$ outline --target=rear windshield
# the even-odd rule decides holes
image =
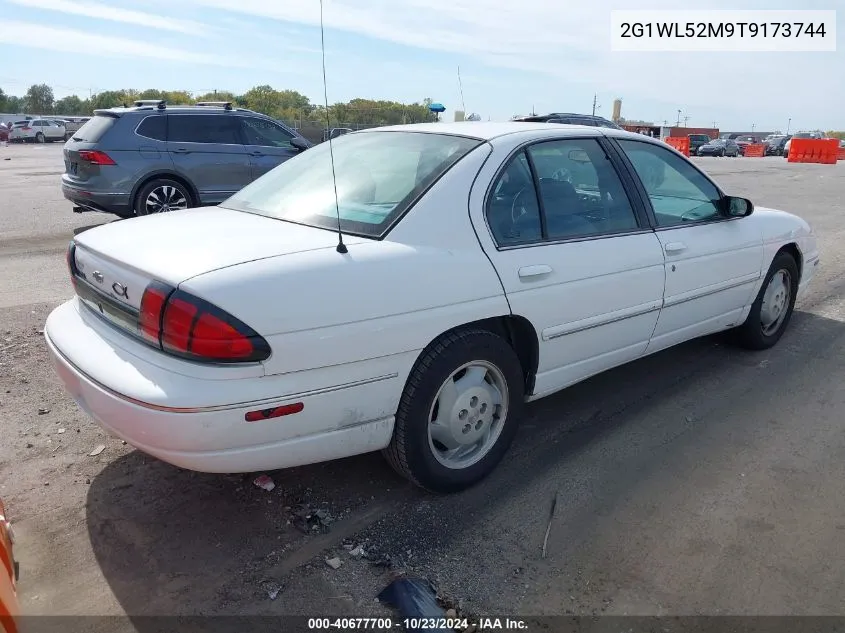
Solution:
[[[73,140],[78,141],[94,143],[99,141],[115,122],[117,118],[104,115],[97,115],[84,124],[80,129],[73,133]]]
[[[17,121],[12,124],[15,127],[24,127],[29,125],[31,121]]]
[[[704,135],[697,135],[693,134],[695,135],[690,135],[690,139],[695,140],[699,140],[708,141],[710,140],[708,136]]]
[[[381,237],[415,200],[423,192],[455,163],[481,143],[478,139],[440,134],[411,132],[365,132],[342,135],[330,144],[325,142],[285,162],[229,198],[220,206],[306,225],[335,230],[339,211],[342,231],[366,237]],[[333,149],[337,197],[336,207],[332,173],[331,149]]]

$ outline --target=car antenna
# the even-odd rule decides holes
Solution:
[[[349,251],[343,241],[343,237],[341,225],[335,168],[331,130],[330,125],[329,106],[327,92],[324,33],[323,16],[323,0],[320,0],[320,25],[321,41],[322,67],[324,90],[324,96],[326,112],[327,133],[329,146],[330,156],[336,211],[338,239],[338,243],[336,249],[338,253],[345,254]]]

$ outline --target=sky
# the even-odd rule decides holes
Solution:
[[[328,101],[335,102],[357,97],[416,102],[428,97],[447,106],[446,120],[455,109],[479,113],[483,119],[505,120],[514,115],[559,111],[591,113],[595,94],[600,115],[610,117],[614,98],[622,98],[622,117],[664,123],[687,117],[687,125],[735,130],[845,130],[845,0],[801,0],[800,9],[837,9],[837,52],[667,53],[613,52],[610,43],[610,11],[622,9],[796,9],[795,0],[537,0],[520,2],[499,0],[323,0]],[[0,0],[0,89],[21,96],[33,82],[51,84],[57,97],[123,88],[185,90],[201,94],[215,89],[241,93],[260,83],[300,91],[316,104],[323,101],[319,0]]]

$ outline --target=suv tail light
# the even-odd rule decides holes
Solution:
[[[270,355],[270,349],[266,340],[248,326],[228,313],[208,302],[164,283],[155,281],[148,285],[142,297],[138,325],[139,333],[144,340],[171,354],[191,360],[221,363],[255,362],[267,359]]]
[[[110,156],[104,152],[97,150],[81,150],[78,152],[80,160],[88,162],[92,164],[101,165],[114,165],[116,164]]]

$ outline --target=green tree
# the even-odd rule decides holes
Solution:
[[[16,113],[14,114],[23,113],[26,109],[24,99],[20,97],[11,95],[6,98],[6,110],[10,113]]]
[[[90,103],[91,110],[118,107],[125,104],[130,105],[126,100],[126,96],[123,91],[104,91],[91,96]]]
[[[0,87],[0,111],[5,112],[8,107],[8,97]]]
[[[227,91],[216,91],[210,92],[194,97],[197,102],[210,102],[217,101],[232,102],[234,105],[237,101],[237,98],[235,94]]]
[[[33,114],[47,114],[53,112],[54,98],[54,94],[52,88],[46,84],[37,84],[31,86],[24,97],[26,104],[26,109]]]
[[[77,95],[71,95],[55,101],[54,110],[57,114],[64,115],[79,115],[86,114],[88,109],[87,104],[82,101]]]
[[[280,105],[281,101],[279,93],[269,85],[261,85],[252,88],[244,94],[244,99],[248,108],[271,116],[276,116],[277,111],[281,109]]]
[[[171,105],[185,105],[194,103],[194,100],[192,96],[189,92],[181,90],[177,90],[175,91],[165,91],[163,94],[163,98]]]

